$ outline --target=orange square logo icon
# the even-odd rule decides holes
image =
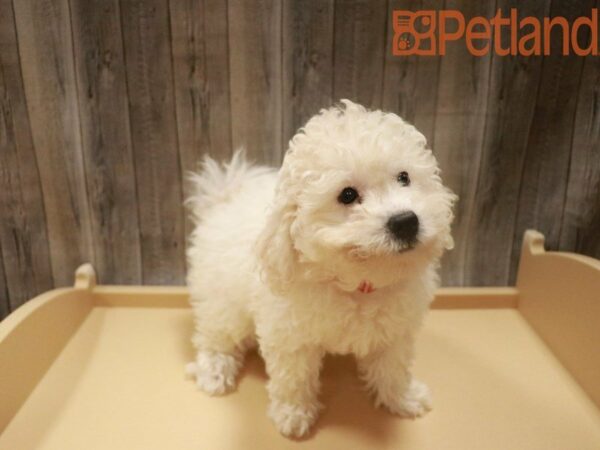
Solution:
[[[394,10],[392,18],[394,32],[392,53],[396,56],[415,55],[436,55],[436,41],[435,37],[436,25],[436,16],[435,11],[419,11],[415,12],[402,10]]]

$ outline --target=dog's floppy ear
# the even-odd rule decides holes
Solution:
[[[445,249],[447,250],[451,250],[454,248],[455,244],[453,237],[450,235],[448,235],[446,239],[445,245]]]
[[[445,250],[451,250],[454,248],[455,244],[453,237],[451,233],[450,226],[454,219],[454,215],[453,208],[456,203],[459,199],[457,195],[452,192],[449,188],[444,188],[446,192],[445,193],[447,199],[446,201],[448,205],[448,229],[445,244]]]
[[[298,260],[298,253],[294,246],[292,235],[292,228],[297,214],[297,205],[290,190],[285,188],[287,183],[281,181],[277,188],[273,206],[267,218],[265,227],[258,240],[258,252],[261,265],[261,275],[275,293],[285,292],[295,275],[295,271]]]

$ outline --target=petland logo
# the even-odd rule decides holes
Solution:
[[[560,32],[561,40],[560,49],[563,55],[575,54],[581,56],[598,55],[598,9],[592,9],[590,17],[579,17],[570,24],[565,17],[542,18],[530,17],[518,18],[517,9],[511,8],[509,17],[503,17],[500,8],[492,19],[476,16],[466,22],[463,13],[455,10],[443,10],[439,11],[427,10],[414,12],[402,10],[395,10],[392,17],[394,33],[392,51],[394,56],[419,55],[431,56],[436,55],[445,55],[448,42],[464,39],[468,51],[475,56],[483,56],[492,51],[501,56],[512,55],[547,55],[559,49],[551,49],[551,37]],[[508,32],[510,39],[505,39]]]

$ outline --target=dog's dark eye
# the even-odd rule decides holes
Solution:
[[[339,202],[347,205],[352,203],[358,199],[359,195],[358,193],[354,188],[350,187],[345,187],[341,192],[338,197]]]
[[[405,171],[401,171],[397,178],[397,179],[403,186],[407,186],[410,185],[410,179],[409,174]]]

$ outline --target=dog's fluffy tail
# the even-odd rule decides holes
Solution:
[[[235,193],[241,189],[243,182],[249,178],[269,171],[267,167],[254,166],[247,161],[244,147],[236,150],[231,160],[226,163],[219,163],[207,155],[202,159],[199,172],[189,172],[187,178],[190,189],[190,195],[185,201],[185,205],[188,209],[193,222],[198,224],[205,212],[213,206],[226,201]]]

